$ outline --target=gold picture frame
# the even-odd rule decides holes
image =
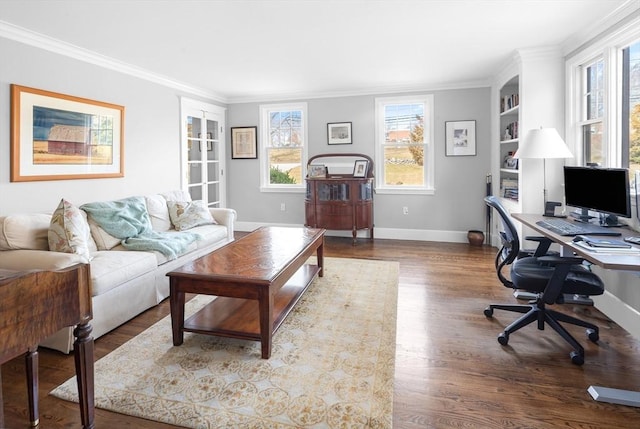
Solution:
[[[111,178],[124,177],[124,106],[12,84],[11,89],[11,165],[10,182],[80,179]]]

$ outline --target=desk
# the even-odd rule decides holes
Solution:
[[[89,323],[92,317],[91,290],[89,280],[89,264],[79,264],[60,271],[35,271],[23,272],[0,270],[0,313],[2,317],[0,324],[0,337],[2,344],[0,351],[0,364],[24,354],[26,362],[30,426],[38,426],[38,343],[66,326],[76,326],[74,348],[76,374],[78,382],[79,400],[83,429],[94,429],[93,339],[90,335],[92,329]],[[0,379],[0,427],[4,427],[4,419]]]
[[[605,269],[610,269],[636,271],[640,271],[640,256],[636,255],[614,254],[608,254],[591,252],[576,245],[572,241],[573,237],[562,236],[540,226],[535,223],[545,218],[541,215],[529,214],[512,214],[511,216],[540,234],[563,246],[588,261]],[[596,386],[590,386],[588,389],[589,394],[597,401],[631,406],[640,407],[640,392]],[[612,228],[612,230],[620,232],[623,235],[614,238],[622,239],[626,236],[638,235],[638,233],[625,228]]]

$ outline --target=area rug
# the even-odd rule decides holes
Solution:
[[[177,347],[172,346],[171,321],[168,316],[95,363],[95,403],[97,407],[128,415],[190,428],[391,428],[392,419],[398,280],[398,262],[334,258],[325,258],[325,276],[316,279],[274,336],[271,359],[262,359],[259,342],[185,333],[184,343]],[[52,391],[51,395],[77,402],[77,385],[74,377]],[[199,294],[185,305],[186,315],[193,314],[213,298]]]

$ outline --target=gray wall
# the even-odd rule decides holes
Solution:
[[[435,195],[402,195],[376,194],[374,199],[375,228],[465,232],[469,229],[484,229],[484,197],[486,176],[490,171],[490,87],[440,91],[424,91],[434,94],[435,125]],[[374,95],[302,100],[308,103],[309,134],[308,156],[333,152],[349,152],[364,153],[375,159],[374,136],[375,121],[374,114]],[[228,204],[238,211],[239,222],[260,223],[304,224],[304,193],[259,192],[259,160],[230,160],[228,167],[229,193]],[[445,121],[476,120],[477,156],[445,157]],[[278,103],[274,102],[234,104],[229,106],[227,127],[259,125],[259,104]],[[328,145],[326,133],[328,122],[352,122],[353,145]],[[403,215],[401,209],[405,206],[409,208],[409,215]],[[280,211],[281,203],[285,203],[287,211]]]
[[[76,204],[99,200],[105,200],[177,189],[180,185],[179,143],[180,139],[180,94],[175,90],[140,79],[6,39],[0,37],[0,134],[0,216],[17,212],[52,212],[63,197]],[[16,84],[125,106],[125,143],[124,178],[45,181],[10,183],[10,84]]]

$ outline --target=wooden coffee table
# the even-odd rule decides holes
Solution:
[[[174,347],[183,344],[184,332],[188,332],[261,341],[262,358],[267,359],[271,356],[272,336],[317,275],[323,277],[323,259],[324,229],[275,227],[263,227],[227,245],[193,261],[167,274],[170,278],[170,305]],[[185,293],[216,295],[216,299],[185,321],[184,317]],[[317,266],[304,263],[315,253],[317,257]]]

